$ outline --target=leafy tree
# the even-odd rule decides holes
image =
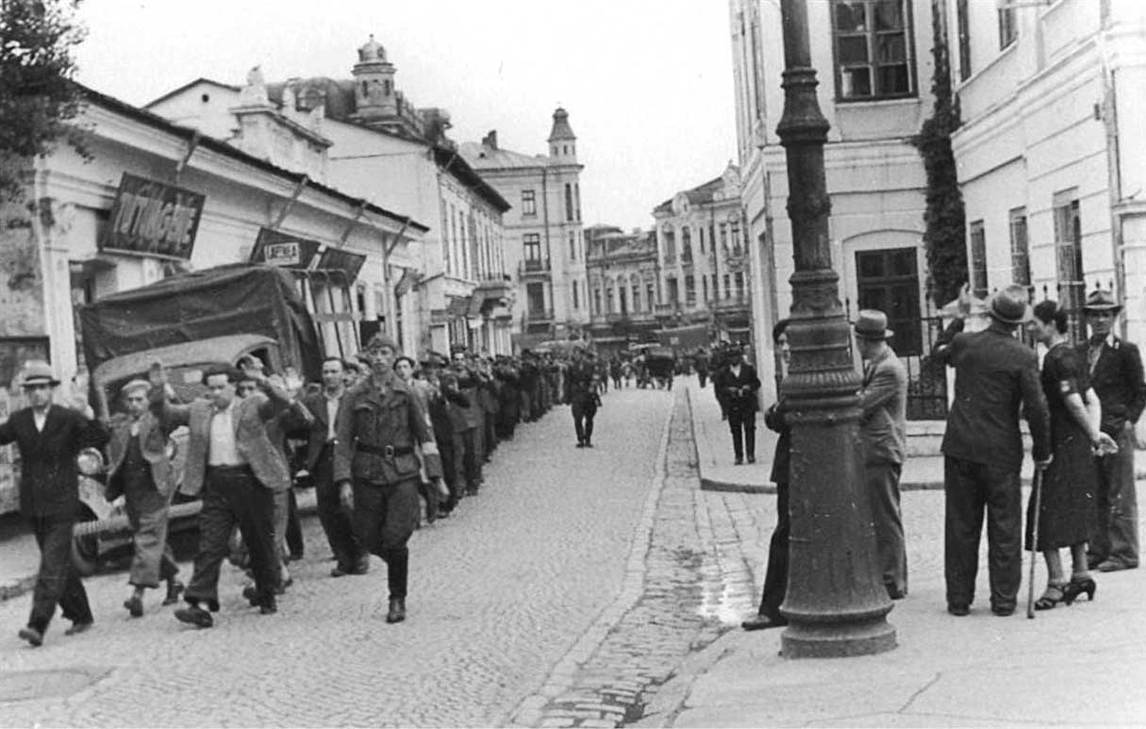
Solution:
[[[16,198],[21,194],[20,173],[29,158],[49,153],[60,139],[65,140],[86,157],[82,130],[67,123],[80,113],[80,89],[72,81],[76,68],[73,52],[86,33],[74,17],[79,0],[0,0],[0,198]]]

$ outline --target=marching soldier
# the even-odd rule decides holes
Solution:
[[[364,548],[386,561],[388,569],[389,605],[386,622],[395,623],[405,620],[409,556],[407,543],[419,521],[419,494],[420,466],[415,447],[421,445],[426,475],[436,482],[442,477],[440,457],[430,424],[418,397],[396,376],[393,367],[398,348],[393,340],[379,333],[368,343],[365,353],[370,363],[371,375],[345,394],[338,416],[334,461],[334,474],[344,506],[353,510],[357,534]]]

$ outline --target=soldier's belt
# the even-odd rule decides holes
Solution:
[[[397,456],[402,456],[414,454],[415,450],[411,447],[396,447],[389,445],[380,447],[358,442],[355,442],[355,450],[388,458],[393,458]]]

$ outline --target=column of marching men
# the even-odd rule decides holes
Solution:
[[[455,347],[449,354],[429,352],[415,362],[387,337],[378,334],[351,360],[330,357],[322,363],[321,382],[302,383],[293,368],[273,374],[254,356],[202,373],[203,396],[180,403],[162,362],[153,363],[146,379],[133,379],[120,387],[118,412],[109,419],[97,419],[83,397],[54,404],[57,380],[47,362],[27,362],[20,381],[29,404],[0,425],[0,442],[16,442],[22,459],[21,511],[32,525],[42,557],[30,617],[18,636],[33,646],[41,645],[57,606],[71,623],[67,636],[87,631],[95,621],[80,577],[70,558],[79,500],[79,462],[94,448],[106,456],[107,499],[121,502],[133,532],[133,553],[125,610],[134,618],[160,606],[148,606],[147,591],[165,585],[161,606],[184,603],[173,612],[178,621],[201,628],[212,627],[221,604],[218,585],[224,561],[244,569],[250,581],[241,594],[262,615],[273,615],[293,580],[288,565],[304,551],[294,489],[302,484],[314,487],[318,517],[333,557],[332,578],[369,574],[371,553],[385,561],[389,599],[386,622],[405,621],[409,562],[408,540],[416,529],[454,515],[487,487],[483,471],[500,442],[513,439],[519,427],[535,422],[557,404],[571,404],[578,447],[591,447],[593,419],[614,366],[585,349],[494,357]],[[176,491],[201,499],[199,541],[190,576],[181,575],[167,540],[169,510]],[[187,427],[182,483],[173,464],[172,431]]]

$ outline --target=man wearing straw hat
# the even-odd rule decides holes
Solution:
[[[1020,482],[1023,447],[1018,419],[1021,403],[1031,430],[1036,467],[1043,468],[1051,461],[1048,408],[1041,387],[1036,353],[1013,336],[1018,327],[1030,318],[1027,289],[1021,285],[1011,285],[995,293],[989,304],[990,325],[983,331],[963,334],[963,322],[970,310],[970,293],[966,285],[959,298],[959,314],[938,339],[932,356],[956,369],[955,392],[942,445],[945,461],[945,566],[947,611],[955,616],[967,616],[973,601],[983,519],[986,512],[992,613],[1009,617],[1015,610],[1022,569],[1022,505]]]
[[[891,599],[900,599],[906,596],[908,587],[905,540],[900,503],[899,481],[906,448],[906,406],[908,379],[906,369],[887,342],[895,333],[887,327],[888,319],[884,312],[870,309],[860,311],[854,325],[857,347],[864,362],[860,428],[865,454],[865,480],[870,500],[882,581]]]
[[[58,602],[64,617],[74,624],[64,632],[68,635],[80,633],[91,627],[93,620],[85,589],[71,561],[73,531],[79,500],[77,456],[86,447],[102,448],[108,439],[107,430],[102,424],[73,409],[53,404],[53,389],[61,384],[46,361],[29,361],[25,366],[21,385],[30,406],[14,412],[0,427],[0,446],[16,442],[21,457],[20,512],[31,524],[42,555],[27,626],[19,631],[19,636],[33,646],[40,646]]]
[[[1096,492],[1097,526],[1089,544],[1088,560],[1091,568],[1106,572],[1137,568],[1138,564],[1138,514],[1136,501],[1134,459],[1134,426],[1146,405],[1146,390],[1140,353],[1137,346],[1118,337],[1113,332],[1113,326],[1122,308],[1109,291],[1097,290],[1088,295],[1084,310],[1090,333],[1090,340],[1079,348],[1088,359],[1092,386],[1099,398],[1102,414],[1101,430],[1111,436],[1118,445],[1119,452],[1098,456],[1099,476]]]

